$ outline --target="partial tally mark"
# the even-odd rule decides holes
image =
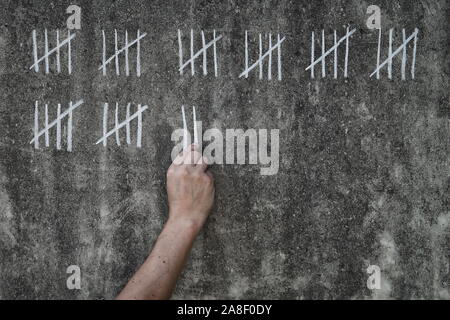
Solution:
[[[190,135],[187,126],[186,117],[185,112],[184,105],[182,105],[182,110],[183,130],[183,149],[186,150],[190,143]],[[193,113],[194,139],[194,143],[198,145],[199,145],[198,132],[198,131],[195,106],[193,106]]]

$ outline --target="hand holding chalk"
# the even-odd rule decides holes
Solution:
[[[201,229],[211,210],[214,198],[214,183],[212,174],[207,169],[207,159],[203,157],[195,144],[187,148],[177,157],[169,168],[167,174],[167,187],[169,207],[169,221],[183,221],[194,227],[197,232]]]

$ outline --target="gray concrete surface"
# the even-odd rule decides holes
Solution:
[[[216,165],[211,168],[216,178],[217,198],[214,212],[196,242],[184,273],[173,298],[379,299],[449,299],[450,232],[448,1],[182,1],[76,1],[82,8],[82,27],[73,43],[73,74],[56,73],[53,57],[49,74],[28,69],[33,63],[31,32],[36,28],[41,40],[44,27],[54,33],[57,28],[65,30],[66,8],[72,1],[0,1],[0,299],[110,299],[116,295],[149,252],[167,216],[164,174],[170,162],[172,130],[181,126],[180,107],[196,105],[204,127],[280,129],[280,170],[276,176],[261,176],[257,165]],[[374,3],[382,8],[383,56],[387,51],[387,29],[395,28],[397,42],[404,26],[409,35],[416,27],[420,29],[415,80],[400,81],[401,58],[394,58],[393,81],[383,72],[380,81],[369,77],[376,63],[378,33],[365,28],[366,7]],[[35,100],[54,106],[80,99],[86,102],[74,113],[73,152],[58,151],[53,147],[36,151],[29,143],[33,136]],[[219,77],[179,75],[177,30],[218,30],[224,37],[219,44]],[[281,33],[287,37],[283,45],[283,81],[260,81],[254,73],[247,79],[237,78],[244,65],[244,31]],[[144,116],[143,148],[93,145],[102,136],[102,103],[144,103],[150,107]],[[329,42],[334,28],[342,36],[348,24],[358,29],[350,41],[349,79],[342,79],[342,50],[338,80],[331,79],[332,61],[327,62],[327,78],[311,80],[306,68],[310,60],[310,33],[325,28]],[[149,33],[142,42],[142,76],[116,76],[111,66],[105,78],[98,69],[102,54],[101,29],[107,30],[109,46],[114,28],[135,33],[137,29]],[[66,267],[79,264],[82,272],[81,290],[66,289]],[[373,263],[381,268],[381,290],[368,290],[366,268]]]

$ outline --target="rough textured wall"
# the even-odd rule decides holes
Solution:
[[[277,175],[261,176],[259,165],[213,165],[217,198],[214,211],[196,242],[186,269],[176,289],[175,298],[274,298],[307,299],[436,298],[449,299],[450,221],[448,2],[442,1],[216,1],[75,1],[82,9],[82,26],[72,43],[72,75],[68,75],[65,63],[61,73],[56,73],[54,55],[50,60],[50,74],[29,69],[33,62],[32,29],[36,29],[42,50],[44,28],[48,29],[54,45],[55,29],[65,30],[69,1],[0,1],[0,299],[37,298],[98,299],[113,298],[149,252],[167,216],[165,177],[173,144],[170,139],[172,131],[181,126],[180,105],[196,106],[204,128],[255,128],[280,129],[280,167]],[[406,81],[400,80],[401,54],[393,60],[393,80],[389,80],[384,67],[379,80],[368,77],[376,67],[378,32],[366,29],[366,7],[372,3],[381,6],[383,35],[382,58],[387,56],[388,28],[395,28],[394,48],[399,47],[402,27],[409,34],[419,27],[415,80],[409,76],[410,59]],[[29,142],[33,137],[35,100],[51,105],[51,118],[55,117],[55,104],[84,99],[84,104],[73,113],[73,152],[57,151],[52,130],[50,148],[35,149]],[[103,102],[117,103],[124,105],[129,102],[149,105],[144,115],[143,147],[115,145],[113,136],[106,147],[94,144],[102,135]],[[196,32],[196,46],[200,44],[199,30],[215,30],[224,37],[218,44],[219,77],[201,75],[201,58],[196,61],[196,75],[178,73],[177,28],[187,36],[192,27]],[[254,70],[247,79],[238,78],[244,67],[244,30],[249,30],[251,45],[255,51],[256,34],[272,32],[287,37],[282,46],[282,81],[259,79]],[[107,33],[108,56],[112,54],[112,35],[116,27],[122,42],[125,29],[135,38],[137,29],[148,33],[141,43],[142,76],[137,78],[133,68],[130,76],[116,76],[113,65],[109,65],[106,77],[97,69],[102,62],[102,29]],[[331,44],[333,29],[342,37],[347,25],[357,29],[350,40],[347,80],[342,76],[343,50],[339,49],[339,77],[333,80],[333,58],[327,58],[327,77],[322,79],[318,63],[314,80],[305,69],[310,63],[310,32],[325,29],[327,45]],[[76,264],[82,271],[81,291],[66,289],[66,267]],[[367,268],[371,263],[381,267],[381,290],[366,289]],[[61,59],[67,58],[63,49]]]

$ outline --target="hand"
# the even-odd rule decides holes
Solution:
[[[201,155],[196,145],[192,145],[182,152],[174,161],[169,168],[167,174],[167,188],[169,208],[169,221],[180,223],[185,223],[189,226],[193,226],[198,231],[200,230],[207,218],[212,208],[214,197],[214,183],[212,174],[207,169],[207,159]]]

